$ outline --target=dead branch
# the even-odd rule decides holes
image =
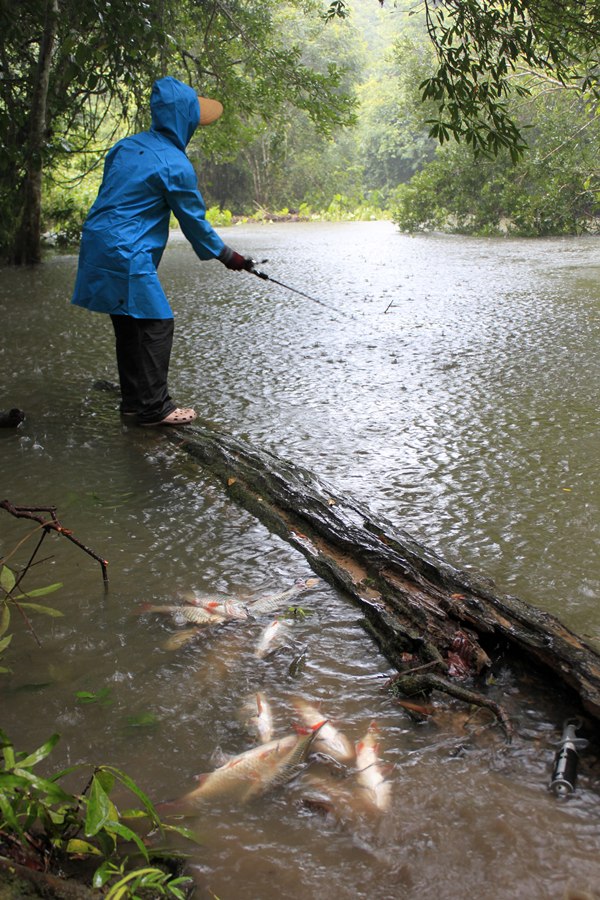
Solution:
[[[44,536],[52,531],[65,537],[93,558],[100,564],[104,583],[108,584],[108,577],[107,573],[108,561],[101,557],[75,537],[71,531],[63,526],[56,516],[56,507],[32,507],[16,506],[7,499],[0,501],[0,508],[4,509],[16,518],[22,518],[37,522],[43,529],[44,533],[30,561],[29,565],[40,546]],[[51,518],[45,518],[39,513],[47,513]]]

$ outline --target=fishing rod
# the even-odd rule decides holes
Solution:
[[[316,297],[310,295],[294,287],[276,279],[263,271],[257,270],[254,266],[246,271],[262,279],[278,285],[324,307],[340,316],[352,319],[358,321],[354,315],[350,313],[341,310]],[[259,265],[269,261],[267,259],[259,261]]]

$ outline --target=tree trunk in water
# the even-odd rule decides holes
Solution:
[[[38,263],[41,259],[41,212],[42,180],[44,157],[44,146],[47,139],[47,101],[53,49],[55,41],[59,9],[58,0],[46,0],[46,12],[44,29],[41,41],[37,68],[34,74],[28,143],[26,153],[26,171],[23,185],[21,218],[10,261],[17,265]]]
[[[303,468],[285,462],[264,451],[258,451],[236,439],[199,425],[167,434],[170,440],[193,456],[222,482],[232,498],[302,553],[316,573],[351,596],[362,609],[368,629],[389,661],[399,670],[402,691],[402,670],[420,668],[431,676],[429,681],[413,677],[414,691],[445,688],[456,696],[469,695],[460,685],[466,676],[484,674],[491,664],[493,655],[507,650],[537,666],[552,681],[576,693],[583,707],[595,719],[600,719],[600,656],[553,616],[511,596],[496,593],[492,584],[450,566],[434,553],[382,519],[376,521],[368,510],[336,494]],[[408,675],[405,693],[413,693]]]

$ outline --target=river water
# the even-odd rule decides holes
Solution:
[[[189,820],[200,838],[188,864],[200,898],[267,900],[332,893],[338,898],[555,898],[600,895],[600,833],[598,763],[593,750],[582,751],[577,792],[563,803],[546,789],[567,706],[536,684],[529,707],[520,704],[512,672],[498,670],[507,706],[519,710],[514,744],[506,746],[498,729],[466,723],[464,706],[437,698],[433,719],[418,725],[382,688],[390,667],[365,635],[351,601],[323,582],[297,600],[306,614],[291,621],[289,643],[267,659],[256,658],[255,645],[267,620],[227,624],[174,648],[183,626],[147,606],[174,603],[187,590],[248,597],[274,593],[313,575],[305,559],[228,500],[218,485],[160,432],[122,424],[115,395],[94,385],[116,377],[109,320],[69,306],[77,257],[59,255],[33,270],[1,272],[0,408],[22,407],[28,416],[18,430],[0,429],[0,493],[19,506],[56,507],[60,522],[110,564],[107,591],[96,562],[62,537],[47,538],[26,588],[62,581],[63,587],[43,601],[63,611],[63,618],[33,617],[38,643],[13,616],[13,641],[3,660],[13,671],[1,681],[2,726],[18,748],[31,750],[58,730],[53,770],[75,763],[109,763],[130,773],[156,803],[192,790],[195,775],[254,745],[239,711],[247,697],[263,691],[273,706],[276,735],[289,734],[298,697],[311,701],[356,743],[376,721],[380,754],[392,792],[390,808],[377,815],[365,815],[358,790],[342,808],[316,803],[311,778],[319,774],[350,790],[356,778],[317,759],[290,783],[245,806],[223,798]],[[349,494],[454,564],[492,579],[499,588],[553,613],[600,650],[599,482],[597,477],[600,309],[600,243],[588,238],[525,241],[401,235],[387,222],[333,224],[243,225],[220,230],[227,243],[261,261],[263,270],[316,299],[319,303],[245,273],[231,273],[215,262],[199,264],[183,238],[174,233],[161,266],[161,278],[177,315],[170,385],[174,397],[220,428],[309,469],[339,493]],[[2,513],[2,550],[15,568],[25,563],[38,537],[16,546],[32,527]]]

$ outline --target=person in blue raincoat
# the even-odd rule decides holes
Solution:
[[[204,217],[206,211],[193,166],[184,152],[197,127],[214,122],[224,110],[218,101],[196,96],[194,89],[170,76],[155,81],[151,95],[151,129],[118,141],[106,157],[102,185],[83,227],[78,268],[72,303],[93,311],[110,315],[114,329],[121,394],[120,412],[126,416],[136,416],[141,425],[182,425],[195,420],[195,410],[177,407],[170,396],[167,383],[174,329],[173,313],[156,272],[168,239],[171,211],[200,260],[218,259],[232,270],[253,270],[253,261],[228,247]]]

